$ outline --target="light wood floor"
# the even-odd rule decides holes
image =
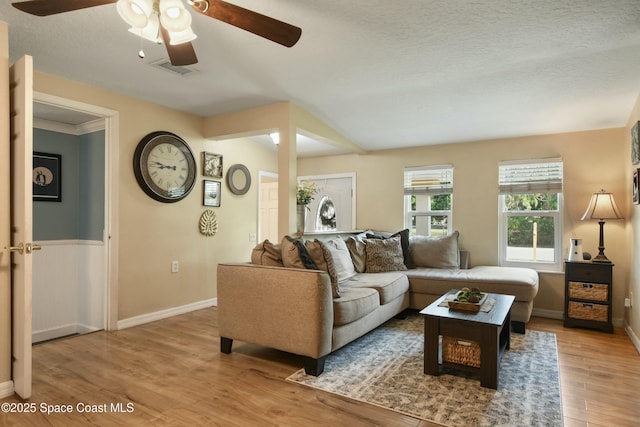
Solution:
[[[236,342],[231,356],[219,353],[216,309],[207,309],[116,332],[99,332],[36,345],[33,350],[33,397],[28,401],[37,405],[36,414],[8,414],[0,411],[0,426],[80,426],[84,425],[109,426],[147,425],[170,426],[402,426],[426,427],[436,425],[380,408],[286,382],[285,378],[303,365],[297,356]],[[564,329],[560,321],[533,318],[528,328],[557,333],[565,426],[640,426],[640,356],[623,330],[617,328],[613,334],[577,329]],[[72,405],[73,413],[46,415],[42,414],[43,405]],[[78,403],[107,409],[108,413],[79,413]],[[129,403],[132,413],[110,413],[111,405],[119,403],[126,412]],[[1,401],[17,404],[23,402],[12,396]]]

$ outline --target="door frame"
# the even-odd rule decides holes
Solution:
[[[105,201],[104,221],[105,227],[103,238],[105,247],[106,285],[106,296],[105,324],[107,330],[117,330],[118,312],[118,258],[119,236],[118,205],[119,183],[118,179],[119,163],[119,113],[113,110],[40,92],[33,91],[33,102],[94,115],[104,119],[105,133]]]

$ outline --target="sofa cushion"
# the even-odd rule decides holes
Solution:
[[[321,241],[322,247],[324,248],[325,258],[332,258],[334,271],[337,281],[341,282],[348,279],[356,274],[350,254],[345,242],[339,238]],[[330,270],[329,272],[330,276],[332,273]]]
[[[322,243],[317,239],[315,240],[308,240],[304,242],[305,247],[309,255],[318,269],[324,271],[329,271],[324,251],[322,247]]]
[[[376,290],[380,296],[380,304],[384,305],[409,291],[409,280],[404,272],[394,271],[396,272],[370,273],[364,273],[358,274],[342,284],[341,289],[344,290],[358,288],[371,288]]]
[[[304,244],[300,239],[296,239],[289,236],[284,236],[280,244],[283,263],[284,267],[295,268],[318,269],[308,252]]]
[[[271,243],[268,239],[261,243],[260,243],[253,248],[251,255],[251,261],[253,264],[270,266],[281,267],[283,266],[283,264],[280,245]]]
[[[365,237],[361,235],[354,236],[349,236],[345,241],[346,244],[351,256],[352,261],[354,268],[357,273],[364,273],[366,268],[366,252],[364,240]]]
[[[334,317],[334,327],[351,323],[367,315],[377,309],[380,305],[380,298],[378,292],[374,289],[370,288],[348,287],[344,287],[341,291],[341,297],[333,299]]]
[[[365,237],[372,239],[384,239],[396,237],[400,237],[403,256],[404,262],[407,268],[414,268],[415,266],[411,257],[410,252],[410,229],[405,229],[395,233],[383,232],[367,232]]]
[[[409,280],[412,293],[442,295],[452,289],[460,289],[464,287],[475,287],[484,292],[513,295],[516,297],[516,301],[531,301],[536,296],[539,286],[539,279],[538,274],[535,270],[527,268],[492,266],[477,266],[470,269],[451,269],[419,268],[406,271]]]
[[[350,255],[345,242],[341,239],[331,239],[326,241],[317,241],[321,246],[327,266],[327,271],[331,280],[333,292],[333,297],[336,298],[340,296],[340,284],[351,277],[356,274],[351,259]]]
[[[410,249],[412,260],[416,267],[445,268],[460,268],[458,240],[460,232],[456,231],[449,235],[441,238],[435,238],[424,236],[411,236],[410,241]]]
[[[386,239],[365,239],[366,263],[366,267],[365,272],[370,273],[376,273],[392,271],[400,271],[407,270],[404,260],[401,244],[401,239],[399,236]]]

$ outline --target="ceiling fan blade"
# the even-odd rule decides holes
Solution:
[[[221,0],[209,0],[205,1],[193,1],[193,9],[212,18],[213,18],[245,30],[262,37],[287,47],[291,47],[296,44],[300,37],[302,32],[301,28],[292,25],[261,14]],[[208,9],[206,6],[208,2]]]
[[[198,62],[196,54],[192,44],[188,42],[177,45],[170,45],[170,37],[168,31],[162,26],[160,26],[163,41],[165,45],[171,64],[175,66],[185,66],[194,64]]]
[[[12,3],[13,6],[22,11],[37,16],[45,16],[87,8],[108,4],[116,3],[118,0],[30,0],[32,1],[27,1]]]

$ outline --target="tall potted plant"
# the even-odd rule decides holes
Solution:
[[[296,194],[297,212],[297,232],[300,236],[304,233],[306,221],[306,213],[309,208],[308,206],[314,199],[315,194],[317,194],[319,190],[316,183],[306,180],[307,181],[298,182]]]

